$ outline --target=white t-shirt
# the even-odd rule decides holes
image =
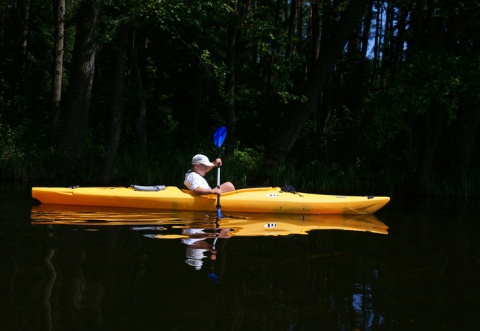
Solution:
[[[208,183],[205,179],[204,177],[193,171],[189,170],[185,175],[185,178],[184,183],[187,187],[188,189],[193,191],[194,190],[199,187],[207,189],[211,189],[211,188]]]

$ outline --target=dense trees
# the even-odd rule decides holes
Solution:
[[[178,185],[178,181],[169,179],[181,177],[178,165],[199,150],[207,154],[211,151],[211,134],[216,126],[226,124],[229,132],[225,157],[231,159],[232,179],[248,185],[262,184],[265,179],[292,180],[308,190],[335,189],[324,185],[333,175],[340,182],[350,181],[349,190],[375,189],[389,192],[407,188],[408,192],[478,195],[479,173],[475,166],[478,161],[479,79],[478,3],[471,1],[411,0],[357,0],[183,1],[163,0],[129,1],[95,0],[63,1],[17,0],[0,2],[0,167],[2,176],[30,180],[68,180],[110,182],[136,179]],[[282,177],[275,177],[278,169],[288,169]]]

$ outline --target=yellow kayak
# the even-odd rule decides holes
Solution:
[[[131,187],[75,187],[71,188],[51,187],[32,187],[32,197],[43,204],[91,206],[137,208],[177,211],[200,211],[211,212],[217,210],[217,195],[198,196],[187,190],[182,190],[173,186],[168,186],[156,191],[135,190]],[[390,201],[390,197],[354,196],[328,195],[284,192],[278,187],[262,187],[242,189],[222,194],[220,200],[222,213],[229,212],[238,212],[282,214],[372,214],[384,206]]]

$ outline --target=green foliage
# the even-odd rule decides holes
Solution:
[[[0,115],[0,178],[8,178],[17,181],[21,181],[25,182],[37,178],[45,176],[46,169],[36,162],[42,159],[41,153],[45,153],[48,151],[42,151],[32,136],[32,132],[35,132],[34,125],[30,120],[26,119],[18,126],[14,128],[8,125],[2,124],[2,119]]]
[[[146,128],[148,144],[140,149],[135,127],[138,105],[131,52],[127,62],[123,128],[114,179],[120,186],[133,183],[181,185],[192,153],[201,152],[212,157],[216,154],[210,137],[215,127],[226,122],[225,108],[227,68],[227,32],[236,29],[235,80],[235,149],[224,156],[223,177],[239,186],[262,185],[259,173],[273,133],[287,114],[306,101],[305,79],[312,69],[308,64],[316,46],[311,41],[310,2],[304,2],[297,22],[291,20],[290,1],[279,7],[275,1],[253,1],[248,8],[240,1],[105,0],[99,31],[99,48],[88,135],[85,144],[86,155],[78,169],[67,167],[65,160],[73,156],[57,146],[50,146],[49,133],[52,54],[54,31],[50,1],[31,1],[26,63],[20,61],[17,31],[22,31],[21,3],[1,13],[0,78],[0,177],[24,181],[72,184],[76,181],[94,183],[100,171],[109,131],[115,45],[114,41],[119,26],[130,23],[133,30],[131,44],[137,50],[147,111]],[[439,43],[413,51],[410,47],[410,40],[447,40],[445,33],[427,25],[421,33],[408,26],[405,36],[398,35],[397,22],[381,27],[392,31],[372,31],[372,35],[393,37],[380,40],[379,58],[360,59],[360,41],[353,36],[334,72],[330,83],[323,91],[317,110],[308,121],[284,164],[270,174],[270,185],[291,184],[304,191],[345,194],[352,193],[395,192],[415,173],[419,156],[418,143],[422,127],[422,116],[433,109],[441,113],[442,129],[435,158],[433,179],[435,191],[453,194],[477,195],[478,174],[472,169],[457,171],[454,164],[447,170],[440,169],[458,145],[451,138],[469,130],[474,133],[480,101],[480,57],[478,53],[478,6],[467,2],[445,4],[436,1],[437,10],[431,16],[420,7],[422,18],[438,22],[458,22],[446,30],[455,41],[451,50]],[[76,30],[75,19],[79,2],[67,2],[64,63],[64,92],[69,87],[71,62]],[[321,7],[318,14],[333,16],[324,18],[335,22],[349,1],[340,1],[337,7]],[[198,138],[193,136],[194,110],[198,112]],[[478,147],[472,146],[472,164],[479,161]],[[395,58],[389,52],[395,45],[404,45]],[[62,109],[60,126],[68,115]],[[20,74],[25,64],[25,76]]]
[[[396,113],[406,113],[407,110],[419,114],[425,114],[434,102],[439,105],[446,113],[448,120],[455,119],[460,97],[459,91],[463,86],[462,81],[466,77],[462,75],[463,71],[458,69],[462,64],[461,58],[443,53],[434,53],[420,52],[407,62],[395,86],[389,90],[392,98],[392,104]]]
[[[12,132],[11,128],[2,124],[3,121],[0,121],[0,149],[1,153],[0,160],[0,169],[3,176],[13,175],[12,171],[16,167],[9,168],[10,165],[14,166],[17,163],[23,158],[23,152],[19,151],[15,143],[16,138],[14,132]],[[0,120],[2,120],[1,116]]]
[[[222,175],[225,174],[225,179],[234,183],[238,187],[251,185],[261,168],[263,160],[264,151],[262,147],[253,148],[242,146],[238,142],[232,156],[227,156],[224,160],[224,166],[222,169]]]

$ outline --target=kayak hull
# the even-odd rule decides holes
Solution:
[[[189,191],[172,186],[167,186],[164,190],[154,191],[137,191],[132,188],[120,187],[81,187],[71,188],[49,187],[32,187],[32,197],[43,204],[90,206],[140,208],[179,211],[217,211],[217,195],[206,195],[198,196]],[[388,203],[390,198],[384,197],[343,196],[282,192],[279,187],[264,187],[260,188],[248,188],[225,193],[220,196],[221,212],[236,212],[298,214],[371,214],[377,211]]]

